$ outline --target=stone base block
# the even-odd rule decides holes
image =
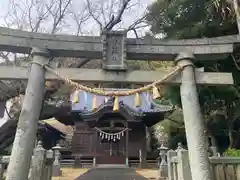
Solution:
[[[60,166],[53,166],[52,175],[53,177],[57,177],[62,176],[62,172]]]

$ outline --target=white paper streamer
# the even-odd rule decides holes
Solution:
[[[122,139],[120,138],[124,136],[124,132],[128,130],[128,128],[127,128],[120,132],[116,133],[109,133],[105,132],[100,129],[96,127],[94,128],[99,132],[101,139],[107,139],[108,141],[113,140],[115,142],[118,138],[118,140]]]

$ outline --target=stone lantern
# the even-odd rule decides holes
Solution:
[[[60,159],[61,155],[60,151],[62,148],[58,143],[56,146],[52,148],[54,152],[54,158],[53,167],[53,171],[52,173],[53,177],[57,177],[62,175],[60,163]]]
[[[161,161],[159,165],[159,173],[160,177],[167,177],[168,175],[168,165],[166,161],[166,156],[168,149],[167,147],[166,147],[162,144],[160,148],[158,148],[160,157],[160,161]]]

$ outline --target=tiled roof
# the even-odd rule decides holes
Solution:
[[[135,104],[135,95],[126,96],[122,97],[119,97],[119,102],[125,106],[136,112],[141,113],[141,112],[146,113],[162,112],[166,112],[172,110],[172,107],[170,106],[159,105],[155,103],[154,103],[149,92],[140,93],[141,105],[140,107],[136,107]],[[92,107],[93,97],[94,95],[90,93],[86,92],[80,91],[78,95],[79,102],[77,103],[72,103],[72,111],[78,111],[83,113],[88,113],[92,112]],[[110,99],[110,97],[102,96],[98,96],[96,97],[97,101],[97,104],[96,102],[97,108],[101,108],[106,104],[105,99]],[[114,89],[108,89],[112,91]]]

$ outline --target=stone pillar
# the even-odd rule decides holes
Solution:
[[[129,166],[129,158],[127,157],[126,156],[125,161],[126,166]]]
[[[52,150],[48,150],[46,153],[46,157],[45,166],[43,173],[43,178],[40,180],[51,180],[52,178],[53,163],[54,155]]]
[[[183,143],[179,142],[177,144],[177,149],[174,151],[177,152],[184,149],[182,144]]]
[[[139,149],[139,168],[142,168],[143,159],[141,158],[143,158],[142,155],[142,149]]]
[[[77,168],[81,168],[82,166],[81,160],[81,156],[75,156],[74,167]]]
[[[191,169],[192,176],[193,180],[211,180],[210,163],[209,165],[208,154],[205,144],[204,124],[203,119],[200,108],[195,78],[195,69],[192,61],[195,57],[191,54],[187,53],[180,53],[176,60],[178,65],[184,66],[182,73],[182,83],[180,87],[181,100],[182,104],[186,134],[189,152],[189,157]]]
[[[29,169],[32,155],[35,142],[36,135],[38,122],[44,96],[45,80],[45,70],[40,64],[44,65],[49,63],[50,58],[49,54],[46,50],[42,50],[37,48],[33,48],[32,53],[33,61],[34,63],[32,64],[29,76],[28,83],[25,94],[25,96],[20,115],[13,145],[12,152],[9,165],[7,171],[6,180],[26,180],[28,177]]]
[[[139,150],[139,168],[144,168],[146,165],[146,152],[144,150],[140,149]]]
[[[145,126],[146,140],[146,146],[147,152],[151,152],[151,129],[149,127]]]
[[[93,159],[93,167],[96,167],[96,156],[94,156]]]
[[[188,151],[182,148],[183,149],[179,149],[177,153],[178,164],[177,167],[178,176],[178,180],[192,180],[191,173],[191,168],[189,164],[189,158]]]
[[[146,149],[139,149],[139,168],[146,168],[147,164],[146,158],[147,154],[148,153],[144,150]]]
[[[62,175],[60,163],[60,157],[61,155],[60,150],[61,148],[59,144],[58,144],[54,147],[53,148],[54,152],[54,156],[53,169],[52,176],[54,177],[58,177]]]
[[[219,152],[218,154],[218,150],[216,140],[214,136],[212,135],[210,135],[211,145],[209,148],[210,148],[212,154],[210,155],[214,156],[218,156]]]
[[[45,164],[45,154],[46,150],[42,147],[42,143],[43,142],[39,141],[35,150],[34,155],[32,159],[32,164],[29,180],[42,180],[43,171]]]
[[[128,153],[129,149],[128,146],[129,148],[129,130],[127,130],[126,133],[126,142],[125,155],[125,159],[126,157],[125,161],[127,162],[125,162],[126,166],[129,166],[129,157]],[[126,122],[125,127],[128,128],[128,123],[127,124]]]
[[[10,158],[10,156],[0,156],[0,180],[5,180],[4,176],[4,172],[6,167],[9,162]]]
[[[96,167],[96,161],[98,149],[98,142],[97,144],[98,140],[98,132],[99,131],[95,130],[95,142],[97,143],[94,150],[93,163],[93,167]]]
[[[173,177],[174,173],[174,170],[171,162],[173,157],[176,157],[177,156],[177,152],[173,150],[169,150],[167,153],[167,157],[168,171],[168,179],[170,180],[174,180],[174,175]]]
[[[238,28],[238,34],[240,34],[240,11],[239,4],[239,0],[233,0],[233,6],[235,11],[237,24]]]
[[[0,162],[0,180],[4,180],[3,176],[5,168],[5,164]]]

